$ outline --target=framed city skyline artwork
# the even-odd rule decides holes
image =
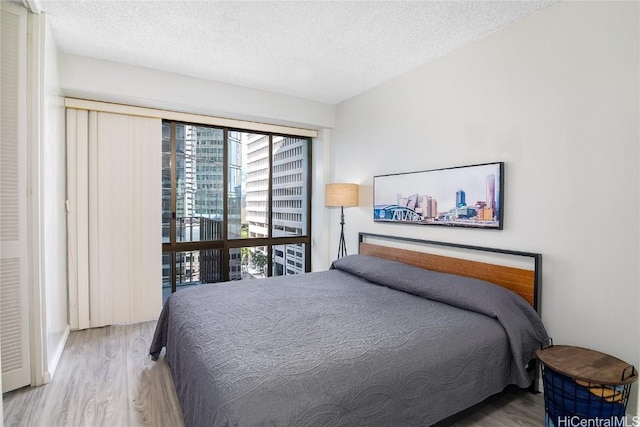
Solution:
[[[503,226],[503,208],[504,162],[481,164],[446,168],[415,172],[374,176],[374,222],[467,227],[502,230]]]

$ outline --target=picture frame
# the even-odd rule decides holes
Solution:
[[[374,201],[373,212],[374,222],[462,227],[503,230],[504,162],[487,163],[404,173],[391,174],[374,176]]]

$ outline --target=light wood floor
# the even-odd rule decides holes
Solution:
[[[119,427],[138,426],[179,427],[184,425],[168,365],[162,355],[158,362],[153,362],[148,355],[149,344],[153,335],[155,321],[72,332],[70,335],[52,383],[41,387],[29,387],[4,394],[4,426],[52,427],[59,426],[98,426]],[[466,426],[493,427],[506,426],[538,427],[543,425],[544,406],[542,394],[534,395],[524,391],[510,389],[464,412],[439,423],[438,427],[451,426],[462,427]]]

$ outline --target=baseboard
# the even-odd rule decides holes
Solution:
[[[49,365],[49,369],[43,373],[43,380],[45,384],[50,383],[53,378],[58,364],[60,360],[65,346],[70,333],[70,327],[67,325],[66,329],[53,357]]]

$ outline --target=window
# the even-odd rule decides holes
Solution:
[[[162,141],[163,157],[162,183],[163,255],[163,297],[185,287],[230,280],[240,280],[274,275],[295,274],[310,271],[310,139],[283,135],[250,133],[238,130],[167,121],[163,121]]]

